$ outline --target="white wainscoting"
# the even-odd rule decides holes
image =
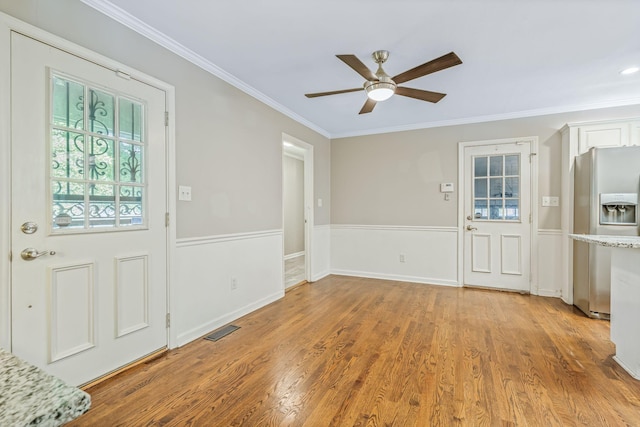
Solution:
[[[271,230],[269,231],[177,240],[175,262],[177,270],[175,288],[175,302],[171,309],[172,326],[177,329],[177,345],[181,346],[284,296],[283,271],[283,230]],[[236,289],[232,289],[232,279],[235,279]]]
[[[562,260],[562,230],[558,229],[538,229],[538,246],[537,250],[538,260],[538,274],[537,295],[553,297],[563,297],[566,293],[568,288],[563,279]]]
[[[460,286],[457,274],[457,227],[378,226],[360,225],[331,225],[331,273],[345,275],[454,286]],[[401,263],[401,255],[405,261]]]
[[[176,328],[178,347],[284,296],[283,273],[282,230],[259,232],[178,240],[175,259],[176,267],[175,300],[171,307],[172,327]],[[330,274],[336,274],[454,286],[459,286],[457,275],[457,227],[420,227],[341,225],[321,225],[313,228],[312,272],[314,282]],[[562,234],[560,230],[538,230],[538,287],[532,291],[542,296],[562,297],[566,287],[562,282],[561,259],[558,255],[561,248]],[[237,289],[232,290],[232,278],[236,279]],[[400,262],[400,255],[404,255],[404,262]]]
[[[331,274],[330,256],[331,256],[331,225],[317,225],[313,227],[311,268],[312,281],[316,281]]]
[[[337,274],[456,286],[460,285],[457,276],[457,227],[418,227],[351,225],[331,225],[331,274]],[[539,229],[538,233],[537,264],[537,282],[532,285],[532,294],[549,297],[562,297],[566,291],[567,285],[563,283],[561,263],[562,235],[561,230],[549,229]],[[400,255],[404,255],[404,263],[400,262]]]

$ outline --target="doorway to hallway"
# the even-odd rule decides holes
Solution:
[[[312,146],[289,136],[283,135],[283,250],[284,272],[284,288],[287,289],[310,280],[310,226],[312,222],[312,191],[313,187],[312,174]]]

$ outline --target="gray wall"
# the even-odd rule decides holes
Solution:
[[[464,125],[331,140],[331,164],[332,224],[431,226],[457,226],[458,162],[458,142],[474,141],[531,136],[539,136],[539,167],[538,196],[561,196],[561,135],[559,131],[565,123],[619,118],[640,117],[640,106],[631,106]],[[560,207],[539,207],[539,229],[557,229],[561,228]],[[445,201],[439,187],[440,182],[454,182],[456,191],[449,201]]]
[[[330,144],[327,138],[287,117],[239,90],[76,0],[0,0],[1,11],[167,82],[176,87],[176,172],[178,185],[191,185],[193,202],[177,202],[177,238],[183,238],[277,229],[282,228],[282,132],[314,145],[314,197],[327,201],[322,208],[315,207],[315,224],[330,224],[330,183],[329,178]]]
[[[288,255],[305,251],[304,240],[304,161],[285,155],[283,156],[283,184],[284,192],[283,196],[284,214],[284,255]]]
[[[314,205],[315,224],[365,224],[455,226],[457,214],[456,197],[445,203],[437,186],[442,181],[457,183],[457,142],[525,136],[539,136],[539,195],[560,195],[560,128],[567,122],[640,116],[640,106],[589,111],[342,139],[331,141],[280,113],[76,0],[0,0],[0,10],[174,85],[176,89],[176,162],[177,184],[192,186],[193,202],[178,202],[177,235],[182,238],[282,228],[282,157],[281,145],[283,132],[314,145],[314,199],[323,198],[323,208]],[[540,228],[560,228],[559,208],[540,208]]]

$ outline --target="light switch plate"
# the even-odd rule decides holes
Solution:
[[[559,197],[555,196],[543,196],[542,199],[542,206],[545,207],[558,207],[559,205]]]
[[[178,199],[181,201],[191,201],[191,187],[189,186],[179,186],[179,190]]]
[[[452,183],[441,183],[440,186],[440,192],[445,193],[455,192],[454,191],[454,184]]]

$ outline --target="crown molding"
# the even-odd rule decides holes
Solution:
[[[625,99],[586,104],[558,106],[514,112],[454,119],[430,122],[425,122],[373,129],[342,132],[329,132],[301,116],[252,87],[193,51],[135,17],[107,0],[80,0],[85,4],[165,48],[276,110],[284,115],[330,139],[334,139],[399,132],[431,128],[471,124],[515,119],[547,115],[625,106],[640,104],[640,98]]]
[[[398,132],[417,130],[421,129],[462,125],[507,120],[556,114],[599,109],[610,108],[634,105],[640,105],[640,98],[625,99],[595,103],[560,106],[520,111],[516,112],[490,115],[469,117],[440,121],[419,123],[360,131],[337,133],[331,134],[331,139],[335,139]]]
[[[193,51],[135,17],[119,7],[105,0],[81,0],[83,3],[165,48],[249,95],[288,117],[330,139],[332,135],[327,131],[292,111],[256,89],[240,80],[234,76]]]

